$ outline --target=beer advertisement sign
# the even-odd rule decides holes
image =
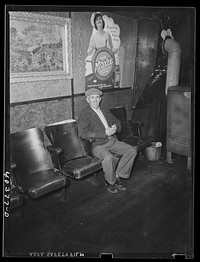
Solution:
[[[89,46],[87,52],[88,55],[85,60],[86,65],[85,82],[85,88],[86,90],[92,87],[97,87],[101,89],[114,88],[120,87],[120,73],[119,58],[120,40],[119,36],[120,32],[119,26],[114,23],[113,19],[101,14],[100,12],[92,13],[91,20],[91,25],[93,26],[93,30],[92,35],[90,39]]]

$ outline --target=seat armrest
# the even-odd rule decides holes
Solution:
[[[144,124],[140,121],[130,120],[127,121],[136,125],[142,125]]]
[[[60,162],[59,156],[62,151],[62,149],[60,148],[56,148],[51,145],[49,145],[46,147],[51,156],[54,167],[55,168],[61,171],[62,173],[62,170]]]
[[[92,144],[95,140],[96,139],[86,138],[88,139],[84,138],[81,138],[82,143],[83,141],[84,148],[86,152],[87,155],[93,157],[94,157],[92,150],[93,146],[92,148]]]
[[[11,190],[18,190],[22,191],[21,187],[18,185],[16,174],[17,164],[15,162],[11,162],[10,165],[10,180]]]
[[[130,125],[133,136],[133,137],[137,137],[139,140],[138,139],[138,144],[142,142],[141,126],[144,124],[140,121],[128,120],[129,125]]]
[[[62,149],[57,147],[58,148],[56,148],[51,145],[49,145],[46,147],[49,152],[51,152],[51,151],[56,153],[58,156],[62,151]]]

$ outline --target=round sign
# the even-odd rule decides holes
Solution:
[[[101,47],[103,48],[98,48],[96,52],[94,54],[92,60],[92,64],[93,72],[98,79],[104,81],[110,78],[114,71],[115,67],[115,59],[114,54],[111,49],[110,49],[106,47]]]

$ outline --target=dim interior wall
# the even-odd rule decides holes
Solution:
[[[18,132],[24,130],[35,127],[41,128],[44,131],[44,127],[49,124],[72,118],[71,117],[71,99],[62,99],[64,100],[60,100],[34,103],[19,105],[10,108],[10,133]],[[45,145],[49,145],[49,141],[44,132],[44,138]]]
[[[67,79],[66,80],[36,81],[25,82],[17,83],[13,83],[9,85],[10,104],[10,133],[16,132],[30,128],[35,127],[44,128],[44,126],[50,123],[59,121],[71,118],[72,113],[71,106],[71,80]],[[70,13],[66,12],[41,12],[41,14],[64,17],[68,18]],[[59,100],[54,100],[57,96]],[[58,97],[63,97],[62,100]]]
[[[71,12],[72,26],[72,34],[73,56],[74,82],[74,93],[76,94],[85,92],[85,61],[84,61],[87,56],[87,51],[92,33],[93,28],[90,22],[92,12]],[[120,28],[120,34],[121,46],[124,51],[123,65],[122,67],[123,71],[121,72],[122,82],[121,80],[122,85],[121,88],[132,87],[134,82],[135,68],[135,62],[137,42],[137,19],[129,18],[111,13],[104,12],[103,15],[107,15],[108,17],[113,19],[115,24],[118,24]]]
[[[144,106],[144,107],[137,109],[139,110],[135,109],[132,112],[132,119],[136,121],[140,121],[142,122],[141,131],[142,138],[144,138],[148,137],[149,118],[150,116],[150,106]]]
[[[71,118],[71,100],[69,97],[68,99],[54,100],[52,101],[38,102],[26,104],[18,105],[15,106],[10,108],[10,131],[11,133],[30,128],[36,127],[40,127],[42,128],[49,124]]]
[[[131,103],[132,99],[131,94],[131,90],[129,89],[125,90],[123,90],[116,92],[112,92],[114,93],[109,92],[104,94],[104,97],[102,101],[102,106],[107,109],[113,108],[114,107],[123,106],[126,108],[127,114],[127,118],[130,119],[131,115],[130,116],[131,108]]]
[[[44,81],[32,82],[14,83],[10,84],[10,103],[14,103],[25,102],[34,100],[38,100],[42,99],[59,97],[72,95],[71,94],[71,80],[54,80],[50,81]]]
[[[10,133],[15,132],[33,127],[42,127],[51,122],[55,122],[70,118],[72,117],[72,110],[74,110],[76,119],[81,109],[82,105],[78,100],[81,99],[85,100],[85,96],[71,99],[72,84],[71,80],[52,80],[50,81],[42,81],[15,83],[10,84],[10,101],[11,105],[10,112]],[[72,12],[71,15],[72,31],[73,71],[73,88],[74,94],[80,94],[85,92],[85,59],[90,37],[92,32],[92,27],[90,23],[91,12]],[[119,25],[121,31],[120,33],[121,45],[124,49],[123,82],[122,80],[123,87],[131,87],[134,80],[134,74],[136,50],[137,30],[137,20],[110,13],[103,13],[106,15],[113,18],[115,23]],[[105,94],[104,105],[109,108],[121,105],[128,106],[127,99],[130,100],[129,91],[126,90],[114,92],[109,92]],[[53,15],[56,16],[69,17],[69,12],[42,12],[41,14]],[[63,99],[54,100],[57,97],[63,97]],[[42,99],[47,101],[39,101]]]
[[[134,99],[133,104],[135,104],[138,100],[149,81],[152,73],[153,73],[156,62],[157,48],[158,40],[160,36],[159,34],[160,30],[160,23],[158,19],[146,18],[140,18],[142,19],[138,19],[138,40],[137,51],[135,80],[134,87]]]
[[[160,27],[161,25],[159,20],[154,18],[142,18],[138,20],[138,42],[137,51],[136,68],[136,72],[135,83],[133,89],[134,96],[133,97],[133,104],[136,108],[133,112],[133,119],[142,121],[143,124],[142,129],[142,136],[145,137],[147,136],[153,138],[157,136],[159,131],[160,116],[161,108],[161,93],[163,89],[162,87],[163,83],[160,81],[158,84],[156,81],[153,85],[149,85],[149,81],[150,81],[155,69],[156,64],[156,60],[158,52],[158,41],[160,38]],[[145,102],[144,100],[143,93],[145,93],[147,88],[152,90],[148,90],[148,94],[146,97]],[[136,104],[138,101],[142,101],[141,105]],[[157,88],[155,90],[155,83]]]
[[[122,82],[121,80],[122,85],[121,87],[123,88],[128,87],[132,87],[134,83],[136,58],[137,46],[137,33],[138,26],[137,28],[138,20],[136,19],[128,18],[124,16],[120,16],[116,15],[117,16],[113,16],[114,22],[120,26],[120,33],[121,45],[124,51],[123,66],[123,71],[121,72],[122,76]]]
[[[185,9],[181,16],[173,18],[168,22],[163,19],[163,23],[164,29],[171,28],[174,39],[180,44],[181,50],[181,63],[179,81],[182,85],[193,85],[194,63],[194,37],[194,21],[195,17],[194,10]],[[139,19],[138,24],[138,30],[139,40],[146,40],[144,41],[139,41],[138,46],[136,70],[136,80],[133,91],[134,93],[134,98],[133,105],[141,95],[143,89],[147,85],[154,66],[154,55],[156,59],[155,49],[151,50],[151,47],[155,47],[156,42],[154,42],[159,32],[160,23],[159,20],[151,19]],[[157,136],[155,137],[161,138],[165,143],[166,133],[166,124],[167,108],[165,92],[165,82],[161,81],[156,83],[156,89],[154,84],[150,85],[150,89],[146,98],[147,103],[150,107],[150,113],[148,121],[148,135],[152,137]],[[141,108],[140,116],[137,119],[147,123]],[[159,34],[158,37],[162,38]]]
[[[181,61],[180,70],[179,81],[179,85],[190,85],[193,89],[195,75],[194,74],[195,66],[194,68],[195,60],[194,56],[195,54],[195,45],[194,41],[195,37],[195,14],[194,10],[190,9],[188,9],[185,16],[184,17],[179,24],[178,27],[173,30],[174,39],[180,44],[181,50]]]

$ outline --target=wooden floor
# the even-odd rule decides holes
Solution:
[[[192,235],[193,217],[193,176],[192,172],[186,169],[187,157],[173,154],[174,160],[173,164],[166,163],[164,155],[156,162],[147,160],[144,154],[136,160],[130,180],[125,181],[128,190],[117,194],[111,194],[106,190],[102,173],[98,175],[99,185],[93,185],[86,181],[72,181],[68,189],[68,199],[64,202],[62,190],[37,201],[27,201],[24,211],[24,216],[21,220],[18,212],[11,214],[9,224],[10,228],[5,231],[5,255],[17,257],[31,256],[76,257],[104,257],[104,253],[110,253],[113,257],[128,258],[142,257],[147,258],[161,257],[172,258],[173,254],[186,254],[190,259],[193,255],[193,239]]]

